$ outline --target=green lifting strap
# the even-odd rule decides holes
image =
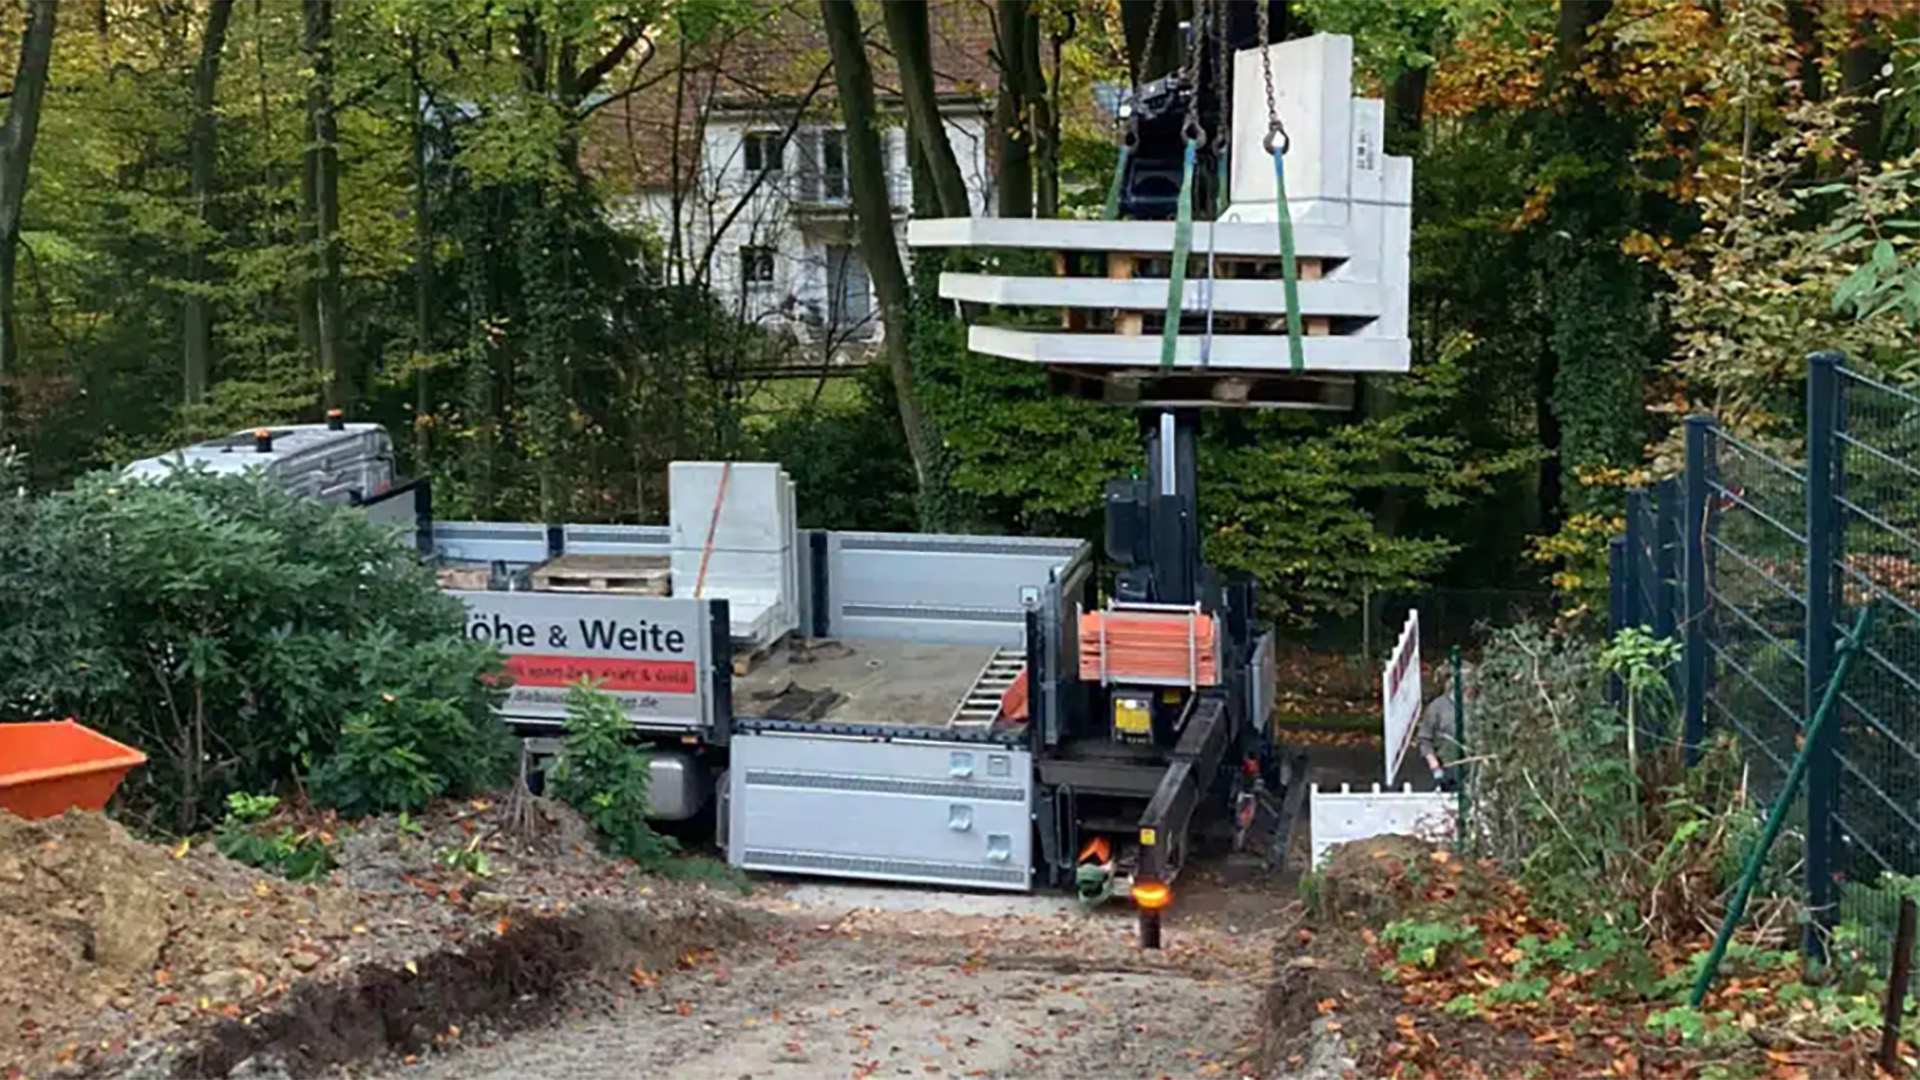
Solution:
[[[1272,150],[1275,174],[1279,237],[1281,250],[1290,364],[1291,370],[1296,373],[1303,371],[1304,366],[1296,255],[1293,229],[1286,189],[1283,158],[1285,146],[1275,146]]]
[[[1120,148],[1117,165],[1109,186],[1104,207],[1103,219],[1110,221],[1118,219],[1125,176],[1130,162],[1132,147],[1123,141]]]
[[[1193,182],[1196,162],[1197,142],[1188,140],[1184,156],[1183,178],[1177,204],[1174,248],[1170,266],[1169,289],[1162,339],[1160,368],[1164,371],[1173,369],[1180,328],[1180,318],[1183,307],[1187,263],[1191,247]]]

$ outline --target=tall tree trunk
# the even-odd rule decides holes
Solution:
[[[99,60],[101,69],[111,80],[113,68],[108,0],[94,0],[92,15],[96,46],[99,51]]]
[[[1793,49],[1798,61],[1798,77],[1801,99],[1811,102],[1824,101],[1825,93],[1819,21],[1819,0],[1790,0],[1787,13]]]
[[[0,127],[0,436],[7,431],[8,403],[6,396],[9,374],[17,368],[19,351],[15,305],[16,263],[22,206],[29,181],[30,167],[39,120],[46,93],[56,18],[56,0],[30,0],[28,22],[22,41],[5,122]]]
[[[1035,170],[1035,216],[1043,218],[1056,218],[1058,211],[1058,171],[1059,161],[1056,118],[1050,97],[1052,87],[1041,61],[1042,26],[1030,7],[1022,62],[1024,87],[1028,95],[1028,132],[1034,146]],[[1058,70],[1059,42],[1055,39],[1052,43],[1056,77]]]
[[[318,194],[317,154],[314,149],[317,139],[311,110],[303,114],[303,131],[306,147],[302,153],[299,185],[300,201],[296,236],[300,250],[295,289],[296,326],[301,353],[316,370],[321,370],[318,319],[318,277],[315,266]]]
[[[1603,19],[1613,6],[1613,0],[1560,0],[1557,12],[1554,55],[1549,78],[1555,89],[1566,84],[1577,73],[1591,29]]]
[[[313,233],[313,328],[316,348],[315,361],[325,381],[324,401],[327,408],[346,408],[354,402],[354,385],[342,347],[337,130],[333,92],[335,67],[332,25],[333,0],[305,0],[304,43],[313,74],[308,85],[307,106],[312,138],[308,148],[310,180],[310,216]]]
[[[1388,89],[1385,141],[1387,152],[1411,155],[1419,145],[1429,67],[1403,67]],[[1400,403],[1394,378],[1362,375],[1359,380],[1359,396],[1364,413],[1369,419],[1386,420],[1397,411]],[[1374,512],[1374,526],[1382,536],[1397,537],[1406,515],[1408,491],[1390,485],[1382,490]],[[1384,457],[1384,467],[1390,472],[1399,472],[1404,466],[1404,455],[1397,450],[1389,450]]]
[[[895,0],[881,5],[888,37],[898,64],[908,120],[909,136],[921,152],[932,183],[940,217],[965,217],[972,213],[967,188],[938,108],[931,59],[929,20],[926,0]]]
[[[213,361],[213,280],[207,252],[218,232],[214,207],[217,163],[216,95],[220,64],[235,0],[211,0],[193,79],[193,114],[189,131],[190,193],[201,231],[190,250],[184,316],[184,352],[183,393],[186,404],[198,404],[205,399],[212,381]]]
[[[1430,65],[1404,68],[1392,83],[1389,92],[1386,138],[1387,152],[1403,155],[1414,153],[1418,149],[1424,116],[1424,104],[1430,73]]]
[[[1562,365],[1568,361],[1554,350],[1557,339],[1550,328],[1544,347],[1538,350],[1534,382],[1534,409],[1538,442],[1547,455],[1540,462],[1536,491],[1542,517],[1542,531],[1556,531],[1562,518],[1564,490],[1564,463],[1561,458],[1563,435],[1556,393]],[[1577,75],[1590,30],[1611,8],[1611,0],[1590,4],[1577,0],[1558,0],[1554,51],[1549,66],[1547,115],[1542,118],[1547,126],[1568,124],[1566,118],[1554,115],[1556,104],[1553,100]],[[1551,293],[1555,283],[1551,270],[1544,275],[1545,288]],[[1575,91],[1583,103],[1592,96],[1582,88]]]
[[[414,421],[416,470],[425,472],[431,464],[432,389],[431,373],[423,358],[433,348],[434,335],[435,254],[427,160],[427,119],[424,114],[425,86],[420,64],[420,47],[417,34],[409,42],[410,126],[414,189],[412,201],[415,251],[414,298],[415,399]]]
[[[1029,12],[1029,0],[998,0],[996,60],[1000,79],[993,120],[994,128],[992,144],[996,149],[997,216],[1005,218],[1024,218],[1033,216],[1032,138],[1030,98],[1025,81],[1027,42],[1032,22]]]
[[[1595,169],[1559,187],[1535,236],[1550,327],[1549,370],[1541,370],[1538,387],[1549,394],[1553,423],[1540,426],[1544,444],[1556,457],[1544,466],[1540,492],[1546,513],[1555,513],[1545,497],[1557,489],[1564,511],[1591,511],[1605,506],[1605,494],[1568,480],[1591,468],[1630,466],[1642,450],[1644,375],[1649,349],[1649,289],[1638,262],[1621,251],[1620,242],[1630,230],[1647,227],[1650,205],[1624,182],[1639,132],[1631,118],[1614,112],[1582,72],[1594,68],[1602,80],[1612,77],[1619,66],[1610,35],[1594,33],[1611,8],[1610,3],[1561,0],[1554,64],[1548,73],[1554,97],[1537,144],[1541,161],[1572,154]]]
[[[1842,94],[1858,98],[1852,113],[1852,123],[1847,142],[1867,163],[1878,163],[1883,151],[1884,102],[1875,97],[1875,87],[1889,61],[1889,56],[1885,33],[1874,13],[1868,11],[1862,13],[1852,27],[1852,39],[1841,57]]]
[[[860,249],[878,297],[884,328],[884,346],[902,424],[923,502],[927,493],[931,446],[918,402],[909,347],[910,289],[895,235],[882,148],[877,127],[873,82],[854,0],[820,0],[845,127],[848,183],[856,218]]]
[[[923,147],[916,134],[910,131],[907,148],[907,154],[910,178],[910,204],[912,216],[922,218],[944,216],[936,179]],[[910,119],[908,123],[910,128],[916,123]],[[916,268],[921,259],[916,258]]]

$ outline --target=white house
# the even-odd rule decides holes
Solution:
[[[643,190],[616,201],[618,218],[668,237],[677,213],[688,277],[701,276],[730,309],[762,325],[789,330],[806,341],[840,346],[875,343],[881,333],[870,279],[859,252],[847,182],[845,132],[839,125],[806,124],[789,134],[792,118],[746,108],[717,110],[707,122],[699,167],[678,192],[669,187]],[[987,157],[987,106],[973,109],[961,104],[945,114],[947,132],[968,185],[974,214],[986,214],[991,190]],[[912,188],[903,126],[895,125],[882,132],[890,193],[903,260]]]
[[[881,327],[871,281],[859,249],[848,182],[846,140],[829,72],[806,71],[806,80],[822,82],[811,95],[797,85],[793,70],[818,62],[817,14],[797,8],[793,17],[772,24],[784,32],[717,61],[722,71],[752,75],[761,67],[786,71],[763,79],[784,89],[743,88],[744,77],[713,78],[704,98],[679,91],[677,131],[673,121],[676,99],[653,94],[625,102],[599,134],[627,144],[600,157],[625,158],[632,191],[609,199],[616,222],[646,230],[665,246],[672,280],[702,282],[739,317],[796,336],[820,361],[857,362],[881,339]],[[992,187],[987,135],[993,100],[985,90],[988,60],[966,3],[935,4],[934,60],[943,120],[977,214],[988,213]],[[874,50],[879,107],[889,123],[882,133],[896,232],[903,261],[908,255],[904,234],[911,203],[911,181],[901,104],[884,57]]]

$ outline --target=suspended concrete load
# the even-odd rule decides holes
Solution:
[[[1404,373],[1409,367],[1408,313],[1412,167],[1410,159],[1383,154],[1384,104],[1352,95],[1352,38],[1324,34],[1234,53],[1228,157],[1229,197],[1214,222],[1190,220],[1200,195],[1188,179],[1178,219],[1154,221],[963,218],[913,221],[907,234],[911,247],[1051,254],[1052,276],[951,272],[940,275],[941,297],[995,309],[990,316],[969,318],[969,347],[978,352],[1047,366],[1069,391],[1128,404],[1345,408],[1351,401],[1351,376],[1366,373]],[[1187,159],[1207,135],[1189,122]],[[1191,62],[1188,76],[1197,86],[1201,65]]]

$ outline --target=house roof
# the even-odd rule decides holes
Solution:
[[[653,58],[636,73],[631,87],[608,86],[613,98],[590,117],[582,157],[601,182],[615,190],[637,191],[670,187],[676,171],[685,183],[698,163],[698,133],[703,113],[762,113],[772,122],[789,121],[803,101],[809,112],[824,119],[837,116],[836,93],[818,5],[804,0],[781,0],[752,25],[696,45],[664,41]],[[995,83],[993,10],[988,0],[929,0],[929,30],[936,92],[944,103],[976,105],[991,93]],[[883,108],[899,101],[898,72],[876,5],[862,5],[876,90]]]

